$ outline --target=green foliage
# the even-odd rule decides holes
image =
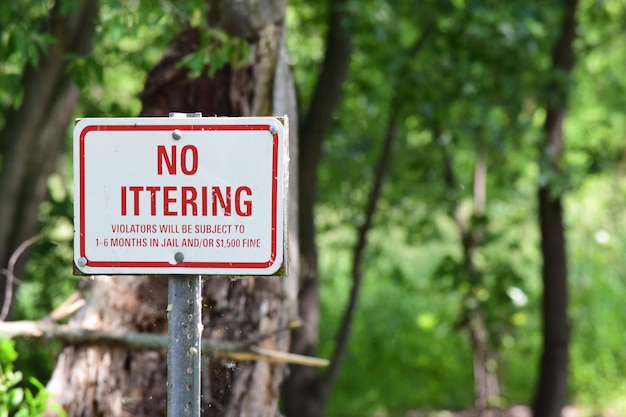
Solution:
[[[426,248],[419,248],[406,245],[387,245],[389,241],[403,241],[404,230],[399,229],[375,231],[366,266],[367,273],[353,331],[348,355],[342,368],[329,406],[328,415],[368,415],[372,413],[398,413],[419,405],[432,408],[469,406],[472,402],[471,369],[463,365],[471,360],[464,334],[454,330],[453,325],[459,306],[454,300],[453,294],[433,289],[429,279],[443,248],[437,245]],[[320,236],[320,244],[323,249],[321,263],[324,280],[321,293],[322,311],[320,338],[322,356],[328,356],[332,348],[336,323],[350,288],[349,269],[352,230],[349,223],[342,223],[341,218],[323,209],[319,215],[328,231]]]
[[[199,44],[196,51],[184,57],[179,64],[184,67],[188,67],[190,72],[188,77],[193,78],[199,77],[206,71],[209,77],[213,76],[217,70],[229,64],[239,67],[249,62],[249,46],[243,39],[231,36],[221,29],[210,28],[206,24],[200,28]]]
[[[18,288],[13,313],[14,318],[36,320],[44,317],[60,304],[75,290],[77,279],[72,276],[73,249],[72,244],[73,235],[72,200],[71,185],[58,174],[53,174],[48,180],[49,197],[40,210],[40,223],[41,237],[33,246],[24,278]],[[29,341],[19,341],[17,345],[21,354],[16,365],[25,373],[44,381],[48,379],[54,367],[54,360],[61,347],[56,343],[37,343]]]
[[[368,1],[369,19],[356,13],[355,33],[357,46],[340,114],[324,148],[324,162],[319,174],[321,194],[317,216],[324,275],[322,341],[326,353],[340,312],[339,304],[349,289],[350,249],[355,227],[359,222],[388,115],[388,102],[399,93],[398,138],[383,199],[380,203],[375,232],[384,234],[382,248],[370,243],[366,266],[367,276],[353,337],[354,344],[330,406],[330,415],[365,415],[413,407],[466,406],[471,398],[453,400],[446,395],[472,383],[455,373],[470,367],[468,357],[441,376],[419,384],[420,392],[407,396],[404,388],[416,385],[417,370],[406,364],[387,343],[411,331],[391,324],[414,316],[425,300],[435,300],[439,312],[418,312],[416,322],[421,329],[447,327],[451,337],[437,341],[426,337],[426,346],[418,347],[434,368],[440,365],[429,345],[449,352],[451,362],[464,355],[451,349],[466,342],[452,329],[463,301],[487,312],[491,340],[498,347],[505,400],[512,402],[528,402],[532,395],[541,342],[539,320],[540,270],[534,201],[540,166],[536,162],[545,114],[539,106],[543,103],[555,26],[561,16],[557,7],[530,5],[526,2],[442,2],[419,9],[409,2],[389,3]],[[616,72],[625,54],[618,26],[623,22],[623,5],[618,2],[589,2],[582,7],[581,18],[586,35],[578,46],[593,44],[591,54],[580,61],[566,126],[566,172],[549,180],[560,183],[562,192],[578,189],[592,175],[622,166],[624,94],[620,93],[626,78]],[[572,309],[575,325],[572,349],[573,395],[585,403],[596,403],[599,410],[618,399],[624,383],[618,376],[623,332],[619,331],[619,288],[593,288],[596,295],[616,302],[604,310],[599,303],[589,306],[580,298],[577,271],[572,272]],[[478,282],[470,286],[463,273],[456,227],[445,215],[454,201],[465,211],[471,203],[475,155],[478,145],[488,147],[488,210],[480,225],[488,229],[476,256],[481,273]],[[411,65],[412,74],[397,81],[393,76],[407,57],[407,48],[430,22],[436,29]],[[575,255],[577,247],[591,239],[578,235],[578,221],[570,218],[572,265],[593,264],[607,272],[614,268],[615,261]],[[443,149],[451,159],[458,182],[453,190],[445,183]],[[404,274],[398,266],[406,249],[429,252],[428,260],[414,254]],[[614,195],[620,191],[600,190],[571,198],[572,206],[597,194]],[[418,285],[406,277],[434,277]],[[398,343],[410,352],[414,337]],[[406,21],[404,16],[428,16],[418,20]],[[406,371],[408,381],[396,373],[397,368]],[[600,322],[607,332],[593,333]],[[398,227],[407,233],[393,233]]]
[[[576,50],[582,57],[576,68],[576,87],[571,97],[566,134],[570,144],[565,160],[574,190],[565,209],[570,213],[570,224],[575,225],[570,232],[571,275],[572,367],[571,388],[576,402],[589,408],[591,413],[599,415],[610,409],[618,416],[626,412],[624,403],[625,381],[619,370],[626,359],[623,348],[625,341],[620,321],[626,311],[619,295],[624,292],[624,253],[625,243],[623,215],[624,199],[623,162],[623,139],[626,134],[624,114],[626,80],[617,69],[625,62],[626,56],[623,52],[626,40],[619,29],[626,16],[626,5],[619,1],[585,2],[581,3],[585,12],[580,14],[581,34]]]
[[[4,124],[5,113],[8,109],[17,107],[21,101],[22,93],[21,81],[23,72],[27,66],[38,66],[44,52],[54,41],[53,37],[45,31],[45,21],[50,9],[52,1],[46,0],[18,0],[20,1],[1,2],[0,7],[0,129]]]
[[[10,415],[16,417],[38,417],[52,407],[61,416],[65,416],[64,412],[60,407],[48,404],[49,394],[41,383],[36,378],[29,378],[29,383],[35,389],[29,388],[24,386],[23,375],[21,371],[14,371],[13,364],[18,356],[12,341],[8,340],[0,340],[0,417],[7,417]]]
[[[621,317],[626,313],[626,308],[619,296],[626,290],[623,278],[626,267],[625,258],[626,238],[621,231],[626,226],[621,213],[625,203],[623,180],[616,181],[603,175],[587,181],[571,198],[567,207],[571,215],[571,220],[579,226],[573,233],[571,273],[572,271],[571,316],[573,325],[572,338],[572,389],[578,402],[589,406],[599,413],[609,405],[622,402],[626,384],[620,369],[626,358],[623,348],[626,338],[623,332],[618,330],[622,325]],[[620,410],[613,410],[618,414],[623,414],[625,410],[622,403]]]
[[[288,3],[286,15],[288,35],[287,40],[290,63],[296,79],[296,87],[298,94],[298,108],[301,118],[306,113],[318,72],[319,65],[323,58],[324,50],[324,37],[326,28],[321,23],[327,3],[314,2],[295,0]]]
[[[620,365],[626,361],[622,326],[626,236],[623,211],[626,188],[623,182],[626,93],[626,38],[623,34],[626,6],[621,0],[582,0],[579,16],[581,24],[576,49],[581,57],[572,78],[562,79],[548,71],[559,11],[558,2],[431,0],[421,2],[366,0],[346,2],[355,47],[341,105],[323,149],[317,213],[322,278],[321,356],[328,356],[350,286],[351,252],[392,108],[398,137],[367,250],[364,286],[349,350],[329,405],[329,416],[403,414],[410,409],[472,406],[471,354],[466,336],[457,326],[465,306],[485,310],[492,343],[498,348],[505,401],[528,402],[532,396],[540,345],[540,263],[534,201],[538,181],[558,183],[567,200],[571,285],[572,348],[571,399],[598,412],[622,400],[626,388]],[[134,116],[140,111],[139,97],[147,71],[155,65],[175,33],[186,27],[200,28],[199,50],[183,59],[192,77],[210,75],[226,63],[243,63],[250,53],[244,42],[207,25],[205,1],[102,0],[93,53],[89,57],[67,56],[67,68],[82,89],[79,116]],[[72,194],[69,156],[59,173],[49,179],[50,199],[41,207],[40,222],[43,238],[34,246],[15,301],[14,318],[39,319],[72,293],[77,281],[71,276]],[[0,2],[0,124],[21,99],[21,79],[26,66],[39,64],[45,52],[55,41],[45,29],[54,0],[17,0]],[[291,1],[287,9],[288,45],[302,113],[306,112],[323,58],[328,2]],[[58,346],[21,342],[17,361],[6,344],[0,344],[4,379],[6,404],[39,403],[46,393],[33,381],[37,394],[28,393],[14,367],[43,381],[50,375]],[[545,85],[554,78],[571,92],[566,129],[567,149],[562,160],[565,172],[542,172],[537,151],[543,137]],[[487,149],[487,206],[484,215],[469,218],[485,233],[474,257],[479,271],[476,282],[469,282],[463,268],[458,232],[450,211],[457,204],[463,214],[471,213],[473,173],[478,150]],[[429,34],[417,54],[412,50],[424,32]],[[58,3],[65,13],[78,3],[70,0]],[[446,162],[453,168],[454,181],[446,181]]]
[[[100,1],[99,23],[96,29],[96,37],[92,54],[86,58],[68,57],[68,69],[73,75],[82,92],[80,115],[91,116],[132,117],[140,112],[141,106],[139,98],[147,72],[156,64],[174,37],[185,29],[196,28],[200,34],[196,49],[181,60],[180,65],[188,67],[191,79],[206,73],[212,75],[225,64],[242,65],[249,60],[249,47],[245,40],[229,35],[222,30],[210,26],[205,17],[207,13],[207,2],[203,0],[188,0],[184,2],[122,0]]]

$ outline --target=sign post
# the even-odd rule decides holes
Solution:
[[[201,407],[201,344],[203,328],[202,317],[202,279],[200,275],[173,275],[168,278],[168,295],[167,318],[168,322],[167,385],[168,398],[167,405],[167,417],[200,417]],[[169,117],[200,117],[202,114],[179,114],[171,113]],[[185,261],[183,252],[177,252],[174,256],[176,262]],[[178,141],[174,136],[180,136],[180,132],[172,132],[173,138]]]
[[[182,118],[88,118],[79,120],[74,129],[75,222],[74,261],[78,273],[88,275],[103,274],[168,275],[168,416],[198,417],[200,413],[200,377],[202,322],[201,275],[284,275],[286,176],[288,156],[286,123],[272,117],[232,118],[184,117]]]
[[[167,409],[167,417],[200,417],[201,367],[201,341],[203,328],[201,307],[202,303],[201,290],[202,284],[200,276],[171,276],[168,281],[168,351],[167,360],[168,364],[167,387],[168,396]]]

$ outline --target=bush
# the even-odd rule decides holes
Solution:
[[[29,378],[28,381],[34,390],[25,386],[22,373],[13,369],[13,365],[18,356],[13,340],[0,340],[0,417],[7,417],[10,415],[16,417],[40,417],[48,408],[53,408],[58,412],[60,416],[65,416],[64,411],[59,407],[48,403],[49,394],[43,385],[35,378]]]

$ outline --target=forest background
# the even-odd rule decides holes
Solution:
[[[347,69],[340,99],[322,143],[314,202],[319,263],[319,357],[330,357],[355,282],[361,285],[348,347],[328,402],[327,416],[401,414],[414,409],[466,408],[476,404],[476,348],[473,337],[483,328],[484,369],[497,377],[499,388],[488,404],[499,406],[531,402],[537,386],[542,345],[542,268],[537,190],[549,183],[550,193],[563,201],[569,288],[568,310],[571,326],[568,401],[589,413],[626,414],[625,335],[623,330],[626,236],[623,232],[626,83],[626,3],[616,0],[570,2],[577,8],[578,23],[572,45],[578,61],[569,68],[555,68],[554,52],[567,2],[489,1],[413,1],[353,0],[330,2],[293,0],[287,5],[287,43],[302,119],[309,113],[328,50],[327,35],[338,18],[340,32],[348,38]],[[123,117],[139,115],[146,73],[157,63],[178,27],[202,21],[200,2],[179,5],[167,2],[101,1],[92,52],[85,56],[66,56],[64,69],[81,89],[75,117]],[[41,319],[76,289],[79,279],[72,276],[72,184],[71,129],[68,125],[64,150],[47,181],[48,197],[38,210],[38,229],[43,237],[32,243],[12,304],[10,320]],[[48,15],[53,1],[21,1],[0,4],[0,122],[3,127],[22,102],[24,69],[36,65],[53,40],[38,23]],[[59,344],[18,341],[18,369],[45,382],[51,375]],[[192,54],[186,62],[193,75],[237,60],[244,45],[216,31],[221,43],[206,54]],[[545,140],[547,110],[552,102],[568,106],[563,130],[564,154],[550,155]],[[60,2],[70,12],[75,2]],[[379,199],[371,200],[378,183]],[[484,327],[472,328],[478,317]],[[2,152],[11,138],[3,137]],[[314,156],[303,152],[301,162]],[[550,168],[556,156],[559,169]]]

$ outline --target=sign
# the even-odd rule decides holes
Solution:
[[[285,176],[287,156],[285,126],[276,118],[194,118],[87,118],[79,120],[74,129],[75,224],[74,261],[78,269],[84,274],[156,274],[273,275],[283,266],[284,250]]]

